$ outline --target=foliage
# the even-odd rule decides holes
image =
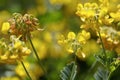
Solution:
[[[73,62],[69,63],[66,67],[65,66],[61,72],[60,76],[61,80],[75,80],[77,72],[77,64],[76,66],[75,62]]]

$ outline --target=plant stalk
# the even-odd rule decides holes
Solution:
[[[21,63],[26,73],[30,80],[32,80],[32,79],[25,66],[22,60]]]
[[[28,38],[33,50],[38,61],[38,62],[40,65],[45,74],[46,74],[46,70],[44,68],[38,55],[36,50],[30,37],[29,35]]]
[[[103,51],[105,58],[106,60],[107,58],[107,57],[104,45],[102,39],[100,32],[98,31],[99,36],[102,46]]]

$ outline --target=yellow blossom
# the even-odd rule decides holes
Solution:
[[[103,18],[107,13],[108,12],[108,8],[106,7],[101,7],[100,11],[98,15],[99,15],[99,18]]]
[[[82,30],[82,33],[81,33],[83,37],[87,40],[90,39],[90,33],[85,31],[86,30]]]
[[[77,35],[73,32],[69,32],[67,36],[68,40],[74,40],[76,36]]]
[[[86,54],[79,48],[78,47],[76,54],[77,57],[83,60],[86,58]]]
[[[16,54],[12,55],[8,58],[13,59],[17,59],[18,57],[18,55]]]
[[[86,43],[86,41],[84,37],[83,36],[79,36],[78,38],[78,42],[84,44]]]
[[[20,48],[22,46],[22,42],[21,41],[17,41],[16,43],[15,41],[14,48]]]
[[[82,4],[78,4],[77,11],[78,9],[78,11],[83,9],[83,5]]]
[[[2,27],[1,32],[5,34],[7,34],[7,33],[10,28],[10,24],[8,22],[4,22],[2,25]]]
[[[78,34],[78,39],[77,39],[79,43],[85,44],[86,42],[86,40],[90,39],[90,33],[85,31],[86,30],[82,30],[82,32]]]
[[[111,24],[114,20],[112,17],[111,19],[109,15],[105,15],[103,18],[99,19],[99,23],[107,25],[111,25]]]
[[[96,10],[98,7],[99,6],[95,3],[85,3],[84,6],[82,4],[78,4],[77,9],[77,10],[76,14],[81,17],[84,18],[91,18],[95,16],[96,14]]]
[[[70,47],[66,50],[70,53],[73,53],[74,51],[72,47]]]
[[[22,54],[25,55],[29,55],[31,52],[31,50],[26,47],[23,47],[22,50]]]
[[[120,12],[112,13],[111,11],[110,16],[116,21],[120,21]]]
[[[8,56],[6,55],[2,55],[1,57],[0,55],[0,59],[3,60],[7,60],[8,58]]]
[[[59,35],[57,36],[58,42],[58,44],[62,45],[68,42],[66,41],[64,35]]]
[[[31,52],[30,48],[29,50],[28,48],[25,52],[26,55],[29,55]]]

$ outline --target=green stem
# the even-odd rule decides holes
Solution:
[[[30,37],[29,36],[29,40],[33,50],[38,61],[39,63],[40,60],[36,50]]]
[[[24,69],[30,80],[32,80],[32,79],[25,66],[22,60],[21,63]]]
[[[108,80],[110,80],[110,77],[112,72],[110,72],[108,76]]]
[[[36,50],[30,37],[30,35],[28,38],[33,50],[38,61],[41,67],[44,72],[45,74],[46,72],[41,62],[41,60],[40,60]]]
[[[102,46],[103,51],[105,58],[106,60],[107,58],[107,57],[105,49],[101,36],[100,32],[98,31],[99,36]]]

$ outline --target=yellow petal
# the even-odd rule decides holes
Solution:
[[[6,55],[4,55],[0,57],[2,61],[3,60],[7,60],[8,58],[8,56]]]
[[[7,34],[7,33],[10,28],[10,24],[8,22],[4,22],[2,25],[2,27],[1,31],[3,34]]]
[[[18,55],[12,55],[11,54],[10,59],[17,59],[18,57]]]
[[[22,45],[23,44],[19,41],[14,44],[14,48],[20,48]]]
[[[68,37],[69,40],[74,40],[76,36],[74,32],[69,32],[67,37]]]

